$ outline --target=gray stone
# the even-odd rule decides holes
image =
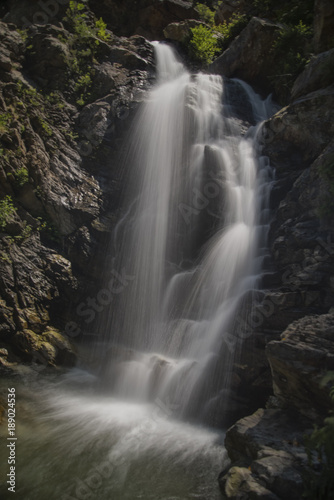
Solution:
[[[268,87],[268,77],[273,73],[272,56],[268,48],[272,46],[277,37],[281,27],[274,23],[255,17],[253,17],[244,30],[234,39],[230,45],[209,67],[209,71],[229,77],[237,77],[250,83],[258,85],[261,88]]]
[[[322,385],[322,380],[328,370],[334,370],[334,314],[307,316],[293,323],[283,332],[281,341],[270,342],[267,346],[267,354],[272,370],[274,394],[280,400],[283,405],[295,408],[311,418],[317,418],[318,413],[325,416],[332,406],[328,388]]]
[[[331,49],[312,58],[302,73],[298,77],[293,86],[291,94],[291,99],[294,100],[302,96],[317,90],[325,88],[334,83],[334,49]]]

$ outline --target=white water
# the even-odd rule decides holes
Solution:
[[[221,76],[188,73],[167,45],[156,44],[158,79],[137,120],[129,149],[128,162],[131,166],[132,186],[129,197],[133,205],[122,223],[123,239],[114,265],[133,278],[121,293],[111,324],[110,341],[119,346],[110,357],[107,378],[116,394],[141,401],[158,399],[171,401],[181,414],[198,413],[220,390],[229,387],[228,375],[239,347],[236,317],[245,298],[256,288],[263,256],[260,251],[267,222],[265,213],[270,168],[259,157],[255,126],[244,137],[236,120],[228,115],[229,105],[224,109],[224,86]],[[256,122],[266,119],[273,111],[269,100],[264,101],[244,82],[237,81]],[[216,373],[217,364],[223,364],[225,376],[214,390],[208,386],[208,378]]]
[[[186,417],[202,416],[213,401],[222,398],[229,385],[230,369],[238,354],[241,329],[237,317],[254,289],[260,272],[267,224],[268,189],[269,168],[264,158],[259,157],[256,138],[258,127],[254,127],[243,136],[230,104],[224,104],[224,86],[221,77],[212,75],[190,75],[166,45],[156,45],[158,80],[138,118],[128,157],[132,180],[128,203],[114,236],[122,237],[113,268],[131,277],[117,296],[118,300],[112,316],[101,327],[111,335],[104,368],[105,385],[111,388],[112,394],[98,393],[99,382],[94,376],[75,370],[64,377],[31,390],[39,399],[31,401],[26,387],[18,391],[18,429],[20,440],[16,498],[20,500],[43,500],[47,498],[109,500],[159,499],[168,500],[218,500],[220,496],[216,479],[226,463],[222,432],[186,423]],[[271,111],[270,103],[259,98],[247,84],[239,82],[240,91],[256,122],[266,118]],[[0,453],[0,462],[6,463],[5,448]]]

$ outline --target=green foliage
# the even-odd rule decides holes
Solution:
[[[76,95],[76,102],[79,106],[83,106],[88,102],[91,95],[89,92],[92,82],[93,70],[86,68],[91,68],[96,59],[95,58],[101,41],[108,42],[111,37],[107,30],[107,26],[103,19],[93,19],[86,7],[82,3],[71,1],[67,10],[65,20],[68,24],[72,32],[66,41],[67,46],[69,47],[71,56],[68,62],[70,72],[69,79],[74,88]]]
[[[95,21],[96,34],[99,39],[106,42],[110,40],[111,37],[109,33],[106,32],[106,28],[107,26],[105,22],[104,22],[102,18],[99,19]]]
[[[11,120],[11,114],[8,112],[4,113],[1,113],[0,116],[0,134],[4,134],[4,133],[8,132],[9,128],[9,124]]]
[[[42,130],[46,136],[51,137],[53,134],[53,132],[50,126],[42,117],[38,116],[38,120],[41,126]]]
[[[328,500],[334,498],[334,406],[334,386],[332,386],[329,392],[333,405],[333,409],[325,419],[323,427],[316,427],[312,434],[306,438],[306,446],[308,457],[308,461],[312,472],[305,474],[304,483],[305,487],[304,498],[311,500]],[[326,377],[322,380],[322,385],[325,386],[334,381],[334,372],[329,372]]]
[[[29,180],[29,173],[27,169],[28,168],[22,167],[16,171],[15,174],[15,180],[18,187],[23,187]]]
[[[86,73],[79,78],[75,86],[76,93],[77,92],[81,92],[80,97],[77,101],[78,106],[83,106],[86,102],[90,95],[88,92],[91,86],[92,82],[91,75],[90,73]]]
[[[16,30],[21,36],[25,43],[28,38],[28,34],[27,30],[16,29]]]
[[[202,25],[200,25],[191,29],[192,35],[190,42],[190,53],[194,60],[201,63],[207,65],[211,63],[218,49],[218,41],[214,34],[212,30]]]
[[[225,22],[220,25],[216,26],[214,29],[223,35],[223,40],[219,44],[221,49],[225,49],[236,36],[238,36],[248,23],[248,19],[246,15],[242,14],[234,13],[229,21],[230,22]]]
[[[47,239],[52,241],[56,243],[58,243],[61,241],[61,237],[59,232],[57,228],[50,220],[46,220],[41,217],[37,217],[37,218],[39,225],[37,228],[37,231],[44,235]]]
[[[199,14],[200,19],[211,26],[213,26],[214,22],[215,12],[210,9],[207,5],[200,3],[196,5],[195,9]]]
[[[253,0],[253,5],[256,11],[256,14],[264,17],[268,17],[278,22],[293,26],[297,25],[301,20],[305,25],[311,26],[313,21],[314,0],[282,0],[278,3],[277,0]]]
[[[311,40],[312,30],[301,21],[297,25],[284,27],[279,33],[278,37],[271,48],[271,52],[273,56],[273,60],[277,62],[276,67],[277,73],[272,79],[272,83],[274,87],[280,87],[280,95],[284,95],[284,90],[287,99],[291,88],[296,78],[301,72],[309,61],[310,56],[309,45]]]
[[[6,196],[1,200],[0,201],[0,230],[4,230],[6,226],[13,218],[16,211],[11,197],[10,196]]]
[[[23,229],[21,234],[18,238],[21,240],[27,239],[31,234],[33,229],[31,225],[29,225],[25,220],[24,223]]]

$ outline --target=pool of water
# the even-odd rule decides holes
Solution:
[[[158,401],[153,404],[139,403],[116,399],[99,391],[93,376],[75,369],[69,374],[52,379],[39,376],[32,380],[28,377],[22,381],[2,381],[2,392],[7,386],[16,388],[16,500],[129,500],[133,499],[158,500],[217,500],[221,498],[218,487],[217,476],[227,463],[227,456],[223,444],[223,433],[174,419],[168,404]],[[1,476],[5,477],[9,470],[7,462],[8,450],[5,444],[0,449]],[[0,495],[4,499],[14,497],[2,483]],[[4,421],[0,427],[2,439],[8,437],[7,425]]]

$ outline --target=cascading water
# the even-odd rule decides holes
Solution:
[[[129,157],[135,187],[128,196],[135,201],[122,227],[124,237],[118,251],[121,256],[114,265],[134,278],[122,293],[111,326],[111,340],[132,352],[117,349],[110,362],[109,378],[117,394],[143,400],[156,398],[171,401],[181,414],[198,413],[214,395],[204,378],[219,363],[224,364],[224,372],[229,373],[236,349],[236,316],[245,296],[254,289],[260,270],[259,244],[266,221],[259,221],[270,168],[259,167],[255,126],[243,137],[235,119],[229,116],[229,107],[223,105],[224,89],[221,76],[201,74],[190,75],[176,58],[171,48],[164,44],[156,44],[158,82],[140,113],[133,134]],[[247,84],[238,81],[240,92],[244,92],[256,123],[265,119],[273,112],[269,100],[263,101]],[[220,390],[228,385],[228,376],[220,382]]]
[[[30,383],[32,396],[25,387],[17,392],[17,401],[24,401],[24,411],[18,407],[18,416],[25,415],[17,424],[20,441],[16,499],[42,500],[46,498],[108,500],[161,499],[166,500],[221,499],[216,479],[226,462],[222,431],[214,430],[189,422],[189,417],[203,419],[217,399],[222,400],[230,381],[231,366],[239,349],[238,337],[246,331],[241,320],[244,304],[251,303],[251,296],[258,279],[264,254],[270,173],[266,160],[258,155],[256,138],[259,126],[246,131],[232,104],[225,102],[228,89],[219,76],[188,73],[167,45],[159,44],[156,48],[158,80],[138,116],[128,155],[131,177],[125,214],[115,230],[115,246],[117,252],[112,271],[122,276],[122,286],[116,289],[112,316],[101,323],[101,329],[109,334],[108,345],[102,343],[107,356],[102,370],[104,383],[112,392],[101,391],[100,377],[77,369],[53,381],[37,376],[38,387]],[[253,122],[260,122],[272,112],[270,102],[261,100],[245,82],[233,81]],[[8,456],[0,456],[0,463],[6,463]]]

